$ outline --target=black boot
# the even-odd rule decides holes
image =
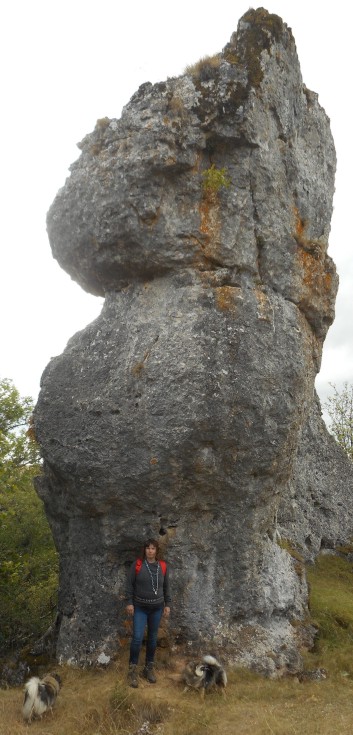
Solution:
[[[128,676],[128,681],[130,686],[134,688],[138,687],[137,665],[135,664],[130,663],[129,665]]]
[[[142,673],[143,677],[147,679],[150,683],[156,683],[156,678],[154,672],[154,666],[153,662],[148,662],[145,666]]]

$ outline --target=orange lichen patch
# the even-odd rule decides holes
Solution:
[[[217,271],[201,270],[200,269],[199,276],[200,280],[203,287],[209,287],[213,288],[220,284],[217,282],[218,275]]]
[[[217,254],[218,246],[220,241],[221,225],[220,210],[218,194],[217,192],[207,192],[203,197],[200,204],[200,230],[202,234],[206,236],[205,240],[201,246],[202,252],[205,258],[217,259]]]
[[[295,223],[295,229],[297,237],[300,241],[303,240],[304,236],[304,231],[306,226],[306,222],[301,218],[299,211],[297,207],[294,207]]]
[[[325,260],[318,260],[310,253],[299,247],[298,252],[298,258],[300,262],[302,273],[302,288],[299,302],[299,306],[310,320],[316,314],[320,316],[326,314],[332,321],[333,313],[335,290],[335,280],[332,273],[328,270],[325,264]]]
[[[334,285],[331,272],[327,268],[327,260],[325,256],[325,247],[323,242],[310,240],[305,237],[306,222],[300,216],[298,209],[294,206],[295,224],[295,231],[294,236],[298,245],[297,256],[299,261],[302,274],[302,284],[303,290],[301,302],[319,309],[323,309],[325,302],[329,307],[333,296]]]
[[[298,251],[298,257],[301,263],[303,275],[303,285],[312,291],[316,291],[321,288],[324,274],[323,271],[323,263],[315,258],[312,253],[311,253],[301,248]]]
[[[223,311],[231,311],[235,312],[237,309],[236,299],[239,293],[239,288],[231,286],[225,285],[214,289],[215,294],[216,306],[219,309]]]
[[[323,282],[325,289],[326,292],[331,292],[332,288],[332,274],[328,272],[327,272],[323,274]]]
[[[202,233],[213,236],[219,228],[219,203],[218,192],[206,192],[201,201],[200,206],[200,210],[201,222],[200,229]]]
[[[308,252],[314,257],[318,260],[321,258],[324,253],[324,243],[319,240],[314,240],[310,239],[305,236],[305,230],[307,226],[307,222],[301,218],[298,208],[294,207],[293,209],[295,218],[294,234],[294,238],[299,246]]]
[[[152,457],[150,460],[150,465],[153,465],[158,464],[158,458],[156,457]]]
[[[258,304],[258,308],[257,315],[259,319],[267,321],[272,322],[273,318],[273,309],[270,300],[262,290],[258,288],[255,288],[255,294]]]

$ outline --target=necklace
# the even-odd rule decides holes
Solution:
[[[158,579],[159,567],[159,563],[157,562],[156,580],[156,586],[154,585],[153,574],[146,559],[145,558],[145,563],[150,575],[151,579],[152,589],[155,595],[157,595],[158,591]]]

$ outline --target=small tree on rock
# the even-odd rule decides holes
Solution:
[[[340,392],[334,384],[330,384],[334,391],[333,395],[329,396],[324,406],[330,418],[330,422],[329,429],[338,443],[353,461],[353,385],[346,382]]]

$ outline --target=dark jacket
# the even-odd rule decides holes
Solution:
[[[160,607],[165,606],[170,607],[171,600],[169,589],[169,577],[168,564],[164,577],[160,565],[156,562],[147,565],[144,561],[139,572],[136,574],[136,561],[132,564],[128,572],[127,579],[127,605],[134,605],[146,607]],[[158,565],[158,583],[157,580],[157,563]]]

